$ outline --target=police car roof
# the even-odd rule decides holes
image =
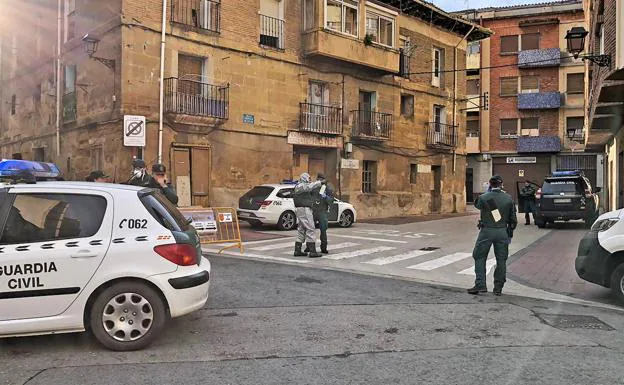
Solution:
[[[88,189],[97,190],[119,190],[140,191],[146,188],[129,185],[106,183],[85,182],[67,181],[55,181],[51,182],[45,181],[43,182],[38,182],[35,184],[22,184],[24,183],[0,185],[0,187],[13,189],[28,188],[28,189],[39,188],[45,189],[52,188],[72,188],[90,190]]]

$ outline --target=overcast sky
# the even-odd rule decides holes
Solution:
[[[507,6],[523,4],[529,4],[541,2],[547,2],[550,0],[503,0],[505,1],[497,0],[431,0],[434,4],[446,11],[455,11],[473,8],[481,8],[493,6]]]

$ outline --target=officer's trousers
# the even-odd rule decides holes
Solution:
[[[316,242],[314,221],[312,208],[307,207],[296,207],[296,214],[298,222],[298,227],[297,242],[302,243],[314,243]]]
[[[323,210],[320,210],[316,212],[319,223],[320,232],[321,250],[326,250],[328,242],[327,238],[328,220],[328,212]]]
[[[509,237],[505,228],[484,228],[480,230],[473,252],[473,257],[475,261],[475,287],[486,287],[486,263],[489,252],[492,245],[494,246],[494,251],[496,259],[496,268],[494,272],[494,287],[498,289],[502,289],[506,280],[506,264],[508,256]]]

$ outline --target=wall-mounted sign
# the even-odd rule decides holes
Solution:
[[[524,177],[525,173],[524,174],[524,170],[518,170],[518,177]]]
[[[527,164],[536,163],[536,157],[507,157],[505,161],[509,164]]]
[[[359,160],[355,159],[343,159],[345,158],[341,159],[341,168],[344,169],[359,169]]]
[[[338,148],[342,148],[343,143],[342,141],[342,137],[333,136],[333,137],[300,132],[298,131],[289,131],[287,139],[288,144],[315,147]]]
[[[248,124],[255,124],[255,116],[251,114],[243,114],[243,123]]]
[[[421,173],[430,174],[431,172],[431,165],[425,164],[417,164],[417,173]]]
[[[135,147],[145,147],[146,137],[145,135],[146,131],[146,117],[144,116],[124,115],[124,123],[123,127],[124,139],[124,146]]]

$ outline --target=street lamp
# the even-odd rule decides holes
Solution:
[[[586,36],[590,33],[582,27],[574,27],[567,31],[565,38],[567,42],[567,49],[570,54],[572,54],[575,59],[581,58],[583,60],[588,60],[596,64],[600,67],[610,67],[611,61],[610,55],[598,54],[600,55],[592,54],[581,54],[584,49]]]
[[[110,69],[114,71],[115,69],[115,59],[108,59],[95,56],[93,55],[97,52],[100,40],[95,37],[91,36],[88,34],[82,38],[83,47],[84,51],[88,54],[90,58],[99,62],[103,64]]]

